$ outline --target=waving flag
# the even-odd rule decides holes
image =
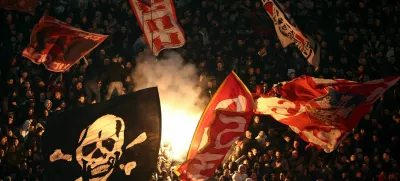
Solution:
[[[2,8],[8,10],[14,10],[27,13],[34,14],[36,6],[37,6],[37,0],[0,0],[0,8]]]
[[[297,26],[294,21],[290,16],[290,14],[286,13],[283,6],[276,0],[262,0],[264,8],[271,18],[273,20],[277,35],[283,47],[287,47],[290,44],[295,43],[295,44],[302,54],[308,61],[312,65],[318,68],[320,61],[320,49],[317,42],[307,35],[302,33]]]
[[[151,0],[137,0],[142,3],[143,3],[148,6],[152,5],[151,4]]]
[[[25,57],[29,59],[36,64],[40,64],[43,63],[48,70],[56,72],[64,72],[77,62],[84,56],[96,47],[108,37],[105,35],[97,34],[86,32],[76,28],[47,15],[44,15],[41,19],[38,24],[35,25],[30,38],[30,43],[24,50],[22,54]]]
[[[356,126],[363,116],[371,111],[374,103],[382,94],[396,83],[400,78],[400,76],[396,76],[362,83],[344,80],[340,80],[320,79],[307,76],[303,76],[275,88],[277,93],[282,96],[280,98],[274,97],[265,98],[261,97],[256,101],[257,106],[256,110],[258,113],[270,115],[280,122],[287,125],[303,139],[320,147],[326,152],[332,152],[352,129]]]
[[[184,181],[197,180],[205,180],[210,177],[211,177],[217,167],[223,160],[226,154],[229,150],[231,146],[239,137],[244,135],[253,114],[253,101],[251,93],[249,91],[233,71],[227,77],[221,85],[209,103],[202,116],[193,137],[191,145],[189,149],[187,160],[179,167],[175,171],[179,176],[180,180]],[[218,109],[223,109],[220,111],[215,112]]]
[[[160,53],[159,52],[165,49],[176,48],[182,47],[185,43],[185,38],[183,30],[178,23],[173,2],[172,0],[151,0],[151,4],[149,0],[130,0],[131,6],[136,16],[138,22],[144,34],[145,40],[156,56]]]
[[[114,181],[119,181],[134,180],[143,181],[150,180],[152,175],[157,169],[157,159],[160,146],[161,134],[161,110],[158,89],[153,87],[115,98],[101,103],[89,105],[50,117],[50,120],[43,135],[43,154],[45,166],[45,176],[46,180],[57,181],[87,181],[91,180]]]

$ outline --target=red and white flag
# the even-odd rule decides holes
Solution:
[[[183,30],[178,23],[173,2],[172,0],[151,0],[151,4],[149,0],[130,0],[131,6],[136,16],[138,22],[144,34],[145,40],[156,56],[160,53],[159,52],[165,49],[176,48],[182,47],[185,43],[185,38]]]
[[[64,72],[104,41],[109,36],[87,32],[73,27],[48,15],[44,15],[35,26],[31,34],[30,42],[23,51],[22,55],[36,64],[41,64],[42,62],[48,71],[58,72]]]
[[[290,44],[295,43],[295,44],[302,54],[308,61],[312,65],[318,68],[320,61],[320,49],[318,43],[306,34],[302,33],[293,20],[290,15],[286,12],[284,7],[276,0],[262,0],[264,8],[274,22],[275,29],[278,37],[283,47],[287,47]]]
[[[253,100],[250,92],[234,72],[233,72],[228,75],[215,94],[205,110],[200,120],[193,137],[186,161],[181,165],[175,169],[175,173],[179,176],[180,180],[185,181],[205,180],[213,175],[214,172],[217,167],[223,160],[230,148],[236,140],[243,136],[251,120],[253,113]]]
[[[280,122],[287,125],[303,139],[320,147],[326,152],[332,152],[346,136],[358,123],[364,115],[370,112],[375,101],[387,90],[395,84],[400,79],[400,75],[397,76],[361,83],[339,79],[334,80],[314,78],[307,76],[303,76],[281,85],[276,88],[276,93],[282,96],[280,98],[274,97],[265,98],[261,97],[256,100],[256,111],[257,113],[270,115]]]
[[[14,10],[27,13],[34,14],[36,6],[37,6],[37,0],[0,0],[0,8],[8,10]]]

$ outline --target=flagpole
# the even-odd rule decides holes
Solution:
[[[154,43],[153,41],[154,41],[153,37],[154,31],[152,31],[151,36],[152,42],[151,46],[151,50],[153,53]],[[152,5],[151,0],[150,1],[150,9],[151,21],[153,21],[152,12]]]

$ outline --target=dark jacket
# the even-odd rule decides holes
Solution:
[[[111,82],[121,82],[122,80],[122,76],[123,78],[124,71],[122,67],[119,63],[111,63],[108,69],[107,68],[108,80]]]

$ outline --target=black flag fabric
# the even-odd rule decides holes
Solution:
[[[121,181],[130,180],[145,181],[150,179],[152,173],[156,171],[157,160],[161,137],[161,112],[159,96],[157,88],[149,88],[126,95],[117,97],[111,100],[73,110],[52,116],[49,121],[42,140],[43,148],[43,156],[46,164],[45,171],[45,180],[50,181]]]

